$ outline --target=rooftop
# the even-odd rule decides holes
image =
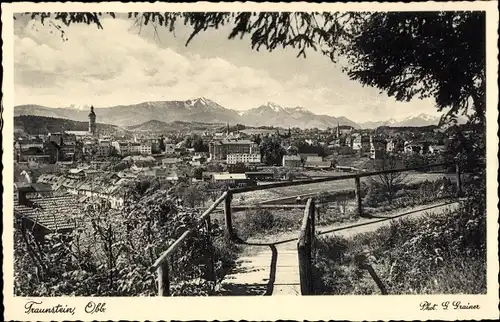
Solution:
[[[232,174],[229,173],[225,174],[213,174],[214,181],[215,180],[246,180],[247,178],[246,174],[242,173],[234,173]]]
[[[49,230],[54,231],[62,229],[70,229],[75,227],[77,216],[81,214],[81,206],[73,196],[65,195],[65,196],[31,199],[29,205],[19,204],[17,201],[14,206],[14,212],[16,216],[27,219]]]

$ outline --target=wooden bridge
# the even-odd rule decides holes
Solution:
[[[312,242],[315,236],[334,233],[349,236],[362,232],[374,230],[388,223],[393,219],[403,216],[418,216],[428,212],[440,212],[451,207],[456,207],[456,203],[449,204],[436,204],[432,206],[422,206],[410,211],[406,209],[390,216],[374,218],[365,214],[362,207],[360,178],[386,174],[422,170],[453,165],[452,163],[443,163],[408,169],[395,169],[368,173],[367,172],[317,179],[275,183],[262,186],[245,187],[227,190],[200,216],[196,225],[185,231],[157,260],[151,268],[157,270],[158,280],[158,296],[170,296],[169,261],[174,253],[188,238],[192,234],[203,226],[210,227],[210,216],[219,206],[223,204],[226,232],[232,242],[245,246],[249,254],[239,258],[237,267],[224,278],[219,286],[218,294],[223,295],[309,295],[314,293],[312,281]],[[232,218],[233,208],[231,204],[234,195],[245,192],[325,182],[332,182],[340,180],[355,180],[355,191],[356,209],[361,219],[354,224],[337,224],[318,228],[315,221],[316,210],[314,198],[309,198],[304,208],[304,213],[299,233],[287,233],[280,236],[280,241],[244,241],[236,235],[233,227]],[[456,164],[456,175],[457,195],[461,194],[461,178],[459,166]],[[235,207],[246,208],[240,205]]]

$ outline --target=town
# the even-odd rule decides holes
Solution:
[[[82,201],[89,197],[95,197],[109,201],[114,208],[123,206],[124,190],[127,182],[143,178],[172,182],[195,183],[200,181],[207,182],[209,190],[216,193],[224,188],[256,185],[262,182],[290,180],[326,176],[341,172],[374,170],[378,161],[391,156],[397,158],[402,167],[443,162],[446,145],[454,139],[436,126],[426,127],[416,131],[412,129],[383,127],[376,130],[355,130],[352,126],[342,125],[324,130],[314,129],[277,129],[246,128],[240,125],[232,127],[228,124],[215,131],[205,131],[198,133],[152,135],[147,133],[126,133],[120,137],[100,135],[95,111],[92,106],[88,115],[88,131],[67,131],[44,134],[18,135],[14,141],[16,172],[16,186],[18,194],[25,189],[36,189],[61,195],[69,194],[76,196]]]

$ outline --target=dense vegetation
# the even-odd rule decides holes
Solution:
[[[180,208],[176,205],[177,198],[170,189],[145,182],[137,182],[129,192],[124,210],[112,211],[105,203],[89,203],[76,220],[77,229],[69,233],[57,233],[49,234],[44,242],[37,240],[31,231],[23,228],[19,221],[16,226],[14,263],[15,269],[15,294],[21,296],[59,296],[63,295],[86,296],[124,296],[153,295],[157,294],[156,272],[150,269],[155,260],[187,229],[195,224],[199,213],[189,208]],[[217,283],[234,263],[237,251],[225,237],[223,228],[214,220],[210,232],[202,228],[189,238],[171,258],[171,286],[173,295],[208,295],[214,291]]]
[[[14,127],[17,129],[22,129],[26,133],[34,135],[38,134],[45,135],[49,133],[68,131],[88,131],[88,122],[82,122],[66,119],[49,117],[29,115],[14,116]],[[97,125],[100,132],[109,134],[116,134],[120,131],[116,126],[98,123]]]
[[[457,211],[428,215],[414,219],[404,219],[372,232],[346,239],[338,236],[322,238],[316,241],[315,268],[314,274],[317,293],[322,294],[378,294],[380,291],[374,281],[355,259],[364,256],[373,267],[390,294],[441,294],[458,293],[477,294],[486,292],[486,217],[485,180],[480,171],[477,176],[473,176],[465,186],[465,197]],[[411,206],[455,193],[454,186],[444,178],[441,183],[424,182],[417,187],[408,186],[400,192],[402,196],[395,199],[389,208]],[[365,196],[371,204],[384,200],[384,193],[374,193]],[[382,204],[383,210],[389,207]]]
[[[459,211],[425,216],[421,218],[401,220],[372,232],[360,235],[347,239],[336,236],[322,238],[317,241],[315,260],[315,286],[318,294],[352,295],[357,294],[381,294],[374,281],[355,259],[360,255],[366,256],[387,290],[389,294],[477,294],[486,292],[486,229],[484,212],[471,211],[470,206],[464,205]]]

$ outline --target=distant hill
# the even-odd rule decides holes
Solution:
[[[95,108],[97,120],[104,123],[127,127],[133,126],[155,120],[168,123],[177,121],[203,123],[241,124],[249,126],[273,126],[311,128],[315,127],[324,129],[338,125],[350,125],[355,128],[359,128],[358,124],[344,117],[336,117],[324,115],[317,115],[301,107],[282,107],[274,103],[270,103],[245,111],[238,111],[226,108],[207,98],[202,97],[184,101],[153,101],[129,105]],[[53,108],[36,105],[21,105],[15,107],[14,113],[16,116],[23,115],[34,115],[63,118],[79,121],[87,121],[89,110],[84,106],[74,106],[59,108]],[[162,124],[156,123],[160,128]],[[151,126],[156,125],[151,122]]]
[[[55,132],[70,131],[88,131],[88,122],[81,122],[68,119],[60,118],[30,115],[14,116],[14,130],[18,132],[22,132],[33,135],[38,134],[46,134]],[[97,128],[99,133],[107,135],[114,134],[119,134],[125,131],[114,125],[105,124],[101,123],[97,123]]]

